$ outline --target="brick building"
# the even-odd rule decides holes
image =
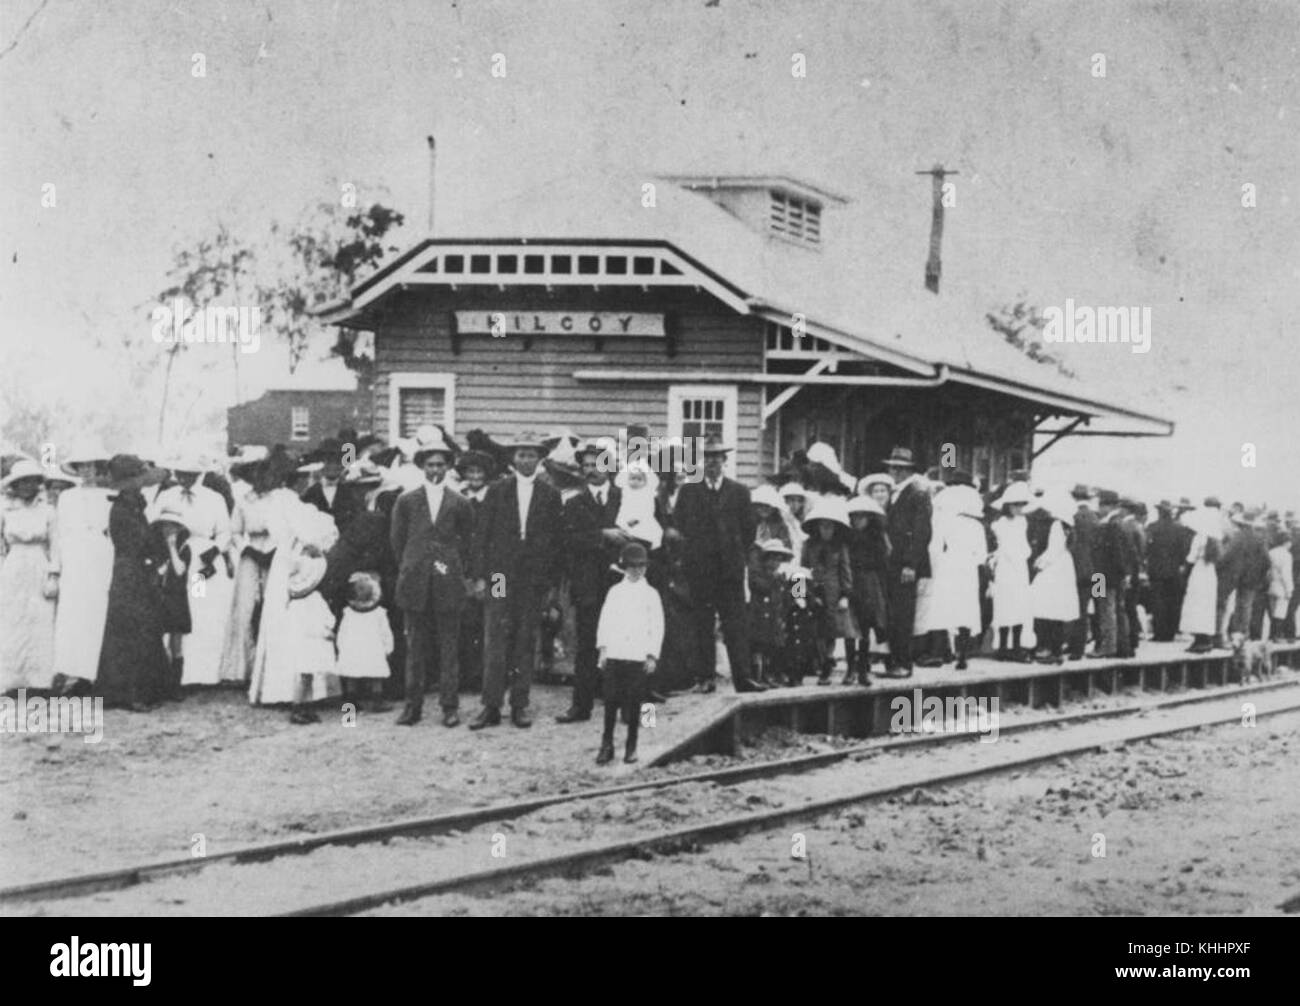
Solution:
[[[262,445],[268,448],[281,443],[296,453],[315,446],[324,438],[336,435],[342,427],[366,431],[371,427],[371,397],[362,391],[280,388],[268,390],[258,398],[227,408],[227,440],[231,446]]]

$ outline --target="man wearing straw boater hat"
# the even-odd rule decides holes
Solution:
[[[696,608],[700,679],[696,691],[709,692],[715,691],[715,618],[721,622],[734,688],[739,692],[766,690],[766,686],[752,680],[748,622],[744,593],[745,574],[750,548],[755,540],[757,525],[748,488],[722,474],[725,456],[733,449],[711,434],[703,443],[703,479],[683,485],[679,493],[673,516],[675,525],[685,540],[685,560],[687,577]]]
[[[884,463],[895,484],[887,514],[888,531],[891,547],[886,574],[889,614],[889,641],[890,651],[885,674],[892,677],[906,677],[912,674],[912,642],[916,608],[917,581],[931,575],[928,546],[931,536],[932,503],[931,498],[917,472],[913,453],[909,448],[895,447]]]
[[[455,449],[442,437],[430,441],[413,455],[413,462],[424,471],[425,483],[402,494],[393,507],[390,540],[398,568],[394,602],[403,610],[406,637],[405,706],[396,723],[409,726],[421,720],[427,675],[436,658],[440,671],[440,700],[444,727],[458,726],[459,650],[460,615],[466,594],[468,555],[473,542],[474,520],[469,502],[445,485],[446,474],[455,457]]]
[[[541,436],[521,433],[504,445],[510,450],[514,474],[491,485],[486,494],[471,567],[475,594],[485,602],[485,664],[481,711],[469,726],[475,730],[498,725],[508,677],[514,672],[510,690],[511,720],[516,727],[527,728],[533,724],[528,708],[541,610],[551,602],[558,580],[562,517],[560,492],[538,477],[538,465],[546,451]]]

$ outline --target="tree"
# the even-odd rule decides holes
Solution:
[[[1053,367],[1060,373],[1068,377],[1074,377],[1075,373],[1065,365],[1061,358],[1045,350],[1042,335],[1045,323],[1041,310],[1028,302],[1023,293],[1014,304],[996,309],[986,315],[986,319],[992,328],[1003,336],[1007,342],[1034,361]]]
[[[291,371],[300,362],[307,349],[325,331],[315,313],[326,304],[341,299],[358,279],[377,266],[387,254],[399,250],[384,239],[405,220],[402,214],[377,202],[361,210],[325,200],[304,211],[292,228],[272,221],[266,234],[254,244],[234,235],[220,223],[215,236],[177,253],[168,275],[169,285],[157,296],[157,303],[170,309],[178,298],[197,311],[206,306],[251,306],[260,310],[262,338],[282,338],[289,346]],[[355,333],[340,330],[330,350],[357,374],[364,388],[373,380],[373,360],[357,351]],[[169,402],[167,393],[175,361],[187,343],[167,342],[163,394],[157,434],[162,443]],[[237,401],[239,344],[232,340]]]
[[[262,287],[263,301],[269,312],[271,329],[289,339],[292,366],[299,361],[313,335],[323,328],[315,314],[327,304],[342,299],[359,279],[377,267],[386,254],[398,251],[397,245],[385,245],[384,238],[404,222],[404,215],[377,202],[364,210],[348,210],[333,202],[321,202],[304,216],[296,227],[286,233],[273,224],[272,234],[282,236],[290,256],[272,284]],[[356,352],[356,333],[340,328],[331,351],[367,382],[373,375],[373,360]]]
[[[168,275],[172,284],[158,295],[159,304],[171,310],[179,299],[195,310],[211,304],[225,306],[227,301],[254,307],[257,294],[251,283],[251,269],[255,261],[254,253],[248,246],[232,235],[224,224],[219,224],[215,238],[201,241],[193,249],[183,249],[175,257],[173,266]],[[166,360],[158,426],[158,441],[163,443],[172,372],[177,356],[189,344],[179,340],[166,343]],[[239,398],[238,370],[239,344],[232,339],[231,346],[234,361],[235,393]]]

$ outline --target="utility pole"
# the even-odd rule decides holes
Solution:
[[[944,178],[949,175],[955,175],[959,172],[945,170],[941,164],[936,164],[932,170],[914,172],[918,175],[930,175],[932,179],[933,203],[930,249],[925,271],[925,287],[933,293],[938,294],[941,268],[940,252],[944,219],[943,192]]]

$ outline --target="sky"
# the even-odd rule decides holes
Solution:
[[[69,424],[94,424],[109,409],[129,410],[142,437],[157,424],[158,374],[138,384],[128,363],[151,350],[149,308],[176,250],[212,234],[219,223],[254,238],[354,183],[362,203],[376,198],[408,214],[399,245],[422,238],[427,205],[427,134],[438,136],[438,221],[472,227],[474,206],[560,178],[618,172],[789,172],[851,196],[835,223],[924,268],[930,209],[928,181],[913,174],[939,162],[960,172],[944,235],[944,282],[986,290],[991,300],[1151,307],[1152,351],[1140,356],[1121,346],[1067,346],[1066,363],[1104,399],[1108,391],[1178,423],[1172,439],[1084,439],[1056,444],[1035,467],[1044,480],[1104,483],[1146,497],[1208,493],[1299,507],[1295,330],[1300,298],[1300,6],[1284,2],[742,2],[738,0],[627,2],[266,2],[3,0],[0,4],[0,385],[58,402]],[[215,427],[235,391],[229,361],[194,358],[177,365],[182,406],[172,424]],[[270,345],[238,362],[244,397],[286,377],[287,354]],[[318,363],[322,343],[297,379],[338,378],[338,370]],[[804,54],[807,77],[791,75],[793,54]],[[55,185],[55,206],[41,204],[45,185]]]

